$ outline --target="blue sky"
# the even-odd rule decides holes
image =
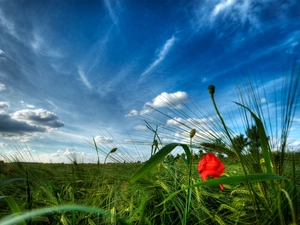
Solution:
[[[176,140],[186,140],[189,125],[184,129],[176,128],[177,122],[188,123],[193,120],[202,123],[216,119],[207,89],[211,83],[217,87],[216,100],[226,119],[235,118],[238,124],[237,113],[239,108],[231,102],[237,99],[236,86],[242,83],[247,74],[255,74],[254,82],[261,83],[257,77],[262,78],[265,85],[267,97],[260,97],[261,104],[268,102],[272,113],[275,109],[271,97],[274,90],[274,84],[281,88],[284,76],[288,76],[293,60],[300,53],[300,2],[296,0],[285,1],[273,0],[259,1],[249,0],[165,1],[125,1],[117,0],[89,1],[77,1],[0,0],[0,124],[0,146],[2,154],[22,153],[25,159],[29,153],[34,160],[48,162],[68,162],[67,157],[75,156],[86,162],[95,161],[92,137],[96,140],[103,154],[116,147],[115,159],[128,161],[143,160],[147,158],[150,152],[153,134],[145,128],[144,118],[154,127],[158,124],[164,144]],[[290,140],[294,146],[299,145],[299,138],[294,134]],[[300,118],[297,110],[293,131],[299,126]],[[153,108],[166,112],[166,116],[158,115]],[[200,131],[197,138],[202,141]]]

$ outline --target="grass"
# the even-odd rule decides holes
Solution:
[[[299,98],[299,86],[300,74],[294,66],[283,86],[280,105],[281,113],[275,117],[275,124],[271,119],[271,109],[267,107],[263,109],[259,101],[261,88],[250,82],[245,83],[245,92],[241,87],[237,88],[239,95],[235,105],[240,111],[241,118],[247,138],[235,131],[223,117],[214,95],[214,86],[209,86],[209,92],[215,111],[214,115],[209,114],[213,120],[206,120],[205,124],[195,119],[186,120],[186,123],[179,119],[174,119],[175,115],[190,118],[186,113],[174,108],[172,114],[153,109],[163,117],[154,117],[145,124],[154,135],[150,159],[142,163],[129,163],[101,164],[99,158],[100,149],[93,138],[93,142],[98,158],[97,164],[86,164],[71,160],[73,164],[53,164],[23,163],[16,161],[0,164],[0,224],[151,224],[264,224],[300,224],[300,153],[291,151],[288,144],[289,136]],[[226,170],[221,178],[202,181],[197,172],[197,165],[201,156],[206,152],[216,152],[224,163]],[[156,121],[162,121],[162,118],[175,120],[180,126],[180,131],[191,134],[189,143],[165,143],[159,131],[159,125],[151,126]],[[207,140],[199,143],[194,135],[195,131]],[[175,156],[171,155],[179,147],[183,154]],[[118,148],[112,148],[105,156],[105,160]],[[219,184],[224,184],[225,190],[220,190]],[[231,156],[226,159],[223,154]]]
[[[12,204],[2,199],[1,204],[1,218],[16,212],[22,212],[20,221],[31,218],[31,224],[112,224],[112,220],[116,224],[122,224],[113,218],[115,213],[131,224],[152,224],[180,224],[183,217],[186,197],[185,193],[188,189],[192,190],[192,198],[187,223],[194,222],[200,224],[217,224],[222,223],[226,224],[233,223],[234,215],[239,215],[239,223],[250,223],[251,219],[247,215],[252,215],[249,199],[249,193],[246,188],[240,163],[231,159],[222,159],[227,168],[224,176],[218,180],[214,179],[203,183],[196,171],[197,159],[193,163],[192,185],[189,189],[187,166],[183,160],[179,159],[172,165],[165,163],[156,163],[154,169],[148,170],[147,175],[141,175],[138,171],[146,165],[136,164],[100,164],[100,173],[97,164],[41,164],[19,163],[8,163],[2,164],[1,185],[1,196],[10,196],[20,210],[15,210]],[[25,177],[28,170],[28,178],[32,197],[31,210],[28,209],[26,185],[26,180],[18,177]],[[296,155],[296,174],[297,185],[300,185],[299,166],[300,155]],[[287,175],[291,178],[293,168],[287,166]],[[225,184],[225,190],[221,191],[217,185],[221,182]],[[243,204],[244,212],[238,211],[240,204]],[[74,208],[76,212],[74,218],[70,213]],[[258,183],[254,182],[255,189],[259,191]],[[287,160],[292,164],[292,153]],[[9,173],[5,172],[7,168],[11,168]],[[11,224],[15,224],[15,220],[11,220]],[[262,180],[267,180],[264,176]],[[130,179],[135,182],[130,183]]]

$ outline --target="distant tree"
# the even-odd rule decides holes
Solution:
[[[239,151],[237,152],[242,153],[245,149],[246,145],[247,147],[249,143],[248,140],[248,138],[243,135],[244,134],[240,134],[238,135],[233,138],[232,137],[232,141],[236,151]]]
[[[202,158],[204,154],[204,152],[201,148],[199,151],[199,157]]]
[[[261,144],[259,135],[257,127],[253,125],[253,126],[247,128],[246,133],[248,140],[249,150],[252,155],[256,157],[259,157],[260,149]]]
[[[236,157],[236,154],[233,149],[227,147],[226,143],[223,142],[222,139],[218,138],[219,139],[215,139],[214,142],[201,142],[200,145],[200,149],[201,147],[207,152],[215,152],[223,154],[225,154],[229,157]]]

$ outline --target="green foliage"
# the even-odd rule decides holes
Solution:
[[[188,146],[184,144],[172,143],[163,147],[158,153],[153,156],[145,163],[144,164],[141,169],[136,172],[130,179],[129,182],[132,183],[136,182],[139,179],[148,173],[149,173],[152,168],[156,166],[159,162],[163,161],[168,154],[175,148],[179,146],[181,146],[184,150],[187,156],[185,161],[188,166],[190,164],[191,156],[190,158],[191,153]]]

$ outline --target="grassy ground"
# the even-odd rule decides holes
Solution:
[[[147,175],[134,184],[128,184],[130,177],[140,169],[143,164],[108,164],[104,165],[88,164],[33,164],[16,162],[1,164],[1,182],[16,178],[27,178],[31,182],[21,181],[16,181],[0,188],[2,196],[11,196],[18,207],[20,212],[24,212],[45,207],[65,205],[65,204],[82,205],[99,208],[115,215],[116,213],[132,224],[140,224],[141,214],[146,213],[144,224],[180,224],[182,220],[185,201],[185,191],[180,192],[169,201],[162,204],[172,193],[186,187],[186,180],[187,174],[183,160],[178,160],[172,165],[165,163],[160,163]],[[194,188],[192,193],[191,212],[189,218],[189,223],[200,224],[231,224],[235,221],[241,224],[252,223],[247,217],[254,218],[247,189],[244,183],[238,184],[225,184],[225,190],[221,191],[218,185],[198,188]],[[57,214],[49,216],[39,216],[30,221],[31,224],[118,224],[113,216],[103,217],[87,213],[77,212],[73,216],[71,213]],[[235,159],[223,159],[226,169],[224,177],[231,177],[243,175],[241,164]],[[11,214],[13,209],[19,211],[2,198],[0,204],[1,211],[0,218]],[[192,175],[193,184],[202,182],[197,172],[198,160],[193,162]],[[297,185],[300,186],[300,166],[299,159],[296,159],[296,177]],[[286,177],[289,177],[292,163],[287,163]],[[239,212],[238,208],[243,204],[244,212]],[[233,220],[238,214],[241,219]],[[145,204],[145,209],[141,208]]]

